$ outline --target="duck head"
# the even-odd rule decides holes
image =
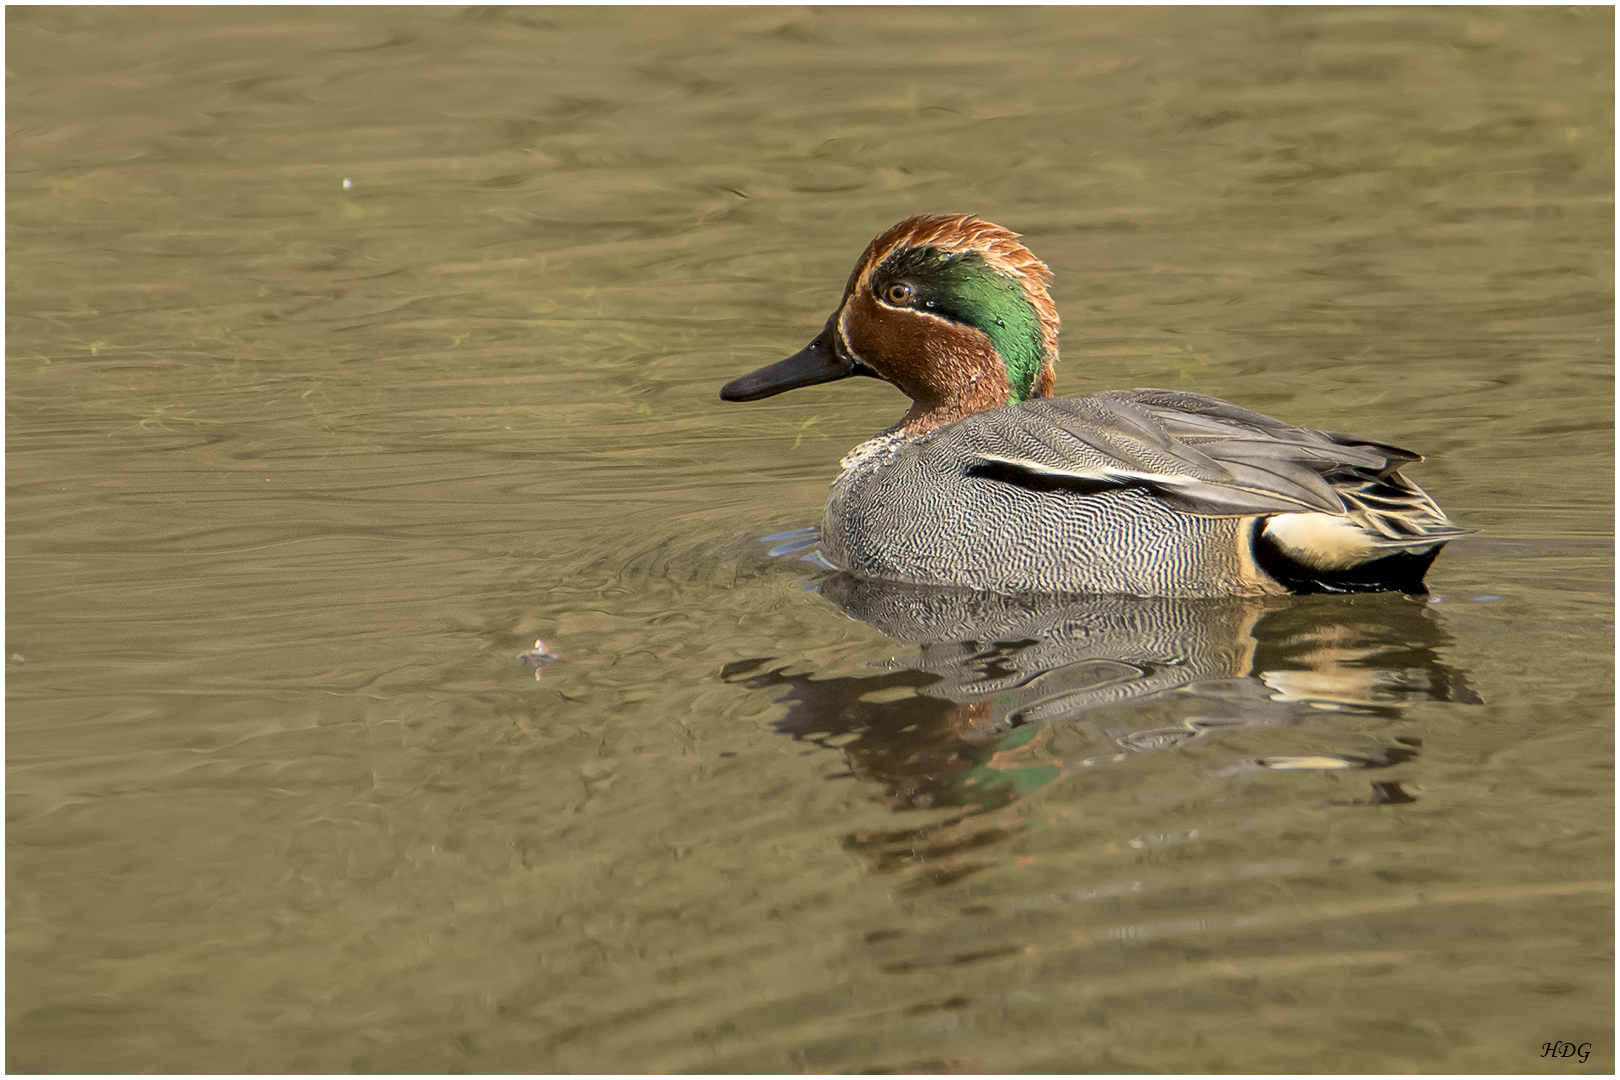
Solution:
[[[872,240],[856,265],[839,305],[819,334],[795,355],[730,382],[720,392],[725,401],[752,401],[792,389],[859,375],[881,378],[896,385],[913,403],[899,427],[919,435],[979,411],[1052,393],[1059,319],[1045,286],[1052,276],[1047,266],[1017,241],[1017,234],[970,215],[909,217]]]

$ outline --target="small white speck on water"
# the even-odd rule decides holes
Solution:
[[[347,190],[353,187],[352,181],[348,178],[344,178],[341,185],[343,189]]]

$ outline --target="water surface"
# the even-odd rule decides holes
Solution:
[[[11,1071],[1612,1071],[1613,13],[1608,9],[9,9],[7,13],[7,1042]],[[793,535],[815,525],[839,456],[903,411],[893,389],[861,379],[740,406],[716,400],[722,382],[797,349],[821,326],[864,242],[902,216],[972,211],[1017,230],[1052,267],[1065,329],[1058,392],[1153,385],[1212,393],[1302,424],[1359,433],[1428,454],[1413,474],[1474,535],[1442,553],[1427,600],[1389,595],[1245,601],[1001,600],[852,583],[806,563]],[[539,671],[515,659],[539,637],[563,658]],[[1551,1041],[1591,1044],[1587,1061],[1540,1057]]]

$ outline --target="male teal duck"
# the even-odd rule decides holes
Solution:
[[[969,215],[909,217],[871,241],[850,276],[840,304],[816,338],[797,354],[726,384],[720,397],[741,402],[860,374],[890,381],[913,401],[901,422],[850,451],[833,486],[821,530],[822,554],[836,566],[860,577],[1011,593],[1105,593],[1195,597],[1313,592],[1424,591],[1423,576],[1445,542],[1469,531],[1453,525],[1433,500],[1399,471],[1421,456],[1380,442],[1292,425],[1210,396],[1160,389],[1108,391],[1081,398],[1052,398],[1059,319],[1046,287],[1051,271],[1007,230]]]

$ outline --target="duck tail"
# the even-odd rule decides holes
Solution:
[[[1341,514],[1309,512],[1273,515],[1257,522],[1253,549],[1262,568],[1292,592],[1355,592],[1396,590],[1414,594],[1426,593],[1423,578],[1445,542],[1476,531],[1454,525],[1430,496],[1396,469],[1374,473],[1357,469],[1324,477],[1344,506]]]

